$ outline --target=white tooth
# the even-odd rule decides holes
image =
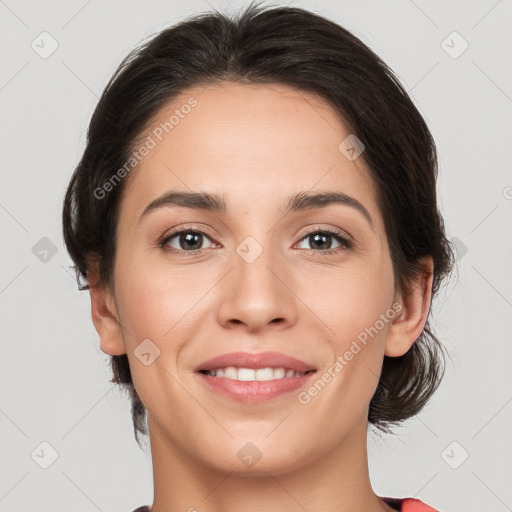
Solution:
[[[273,378],[275,379],[284,378],[285,376],[285,368],[275,368],[273,371]]]
[[[271,367],[257,369],[239,368],[231,366],[224,368],[220,368],[213,370],[208,370],[207,375],[227,378],[232,380],[249,381],[267,381],[277,379],[295,377],[300,377],[302,373],[291,369],[287,369],[283,367],[277,368],[269,368]]]
[[[230,366],[225,368],[224,369],[224,376],[225,378],[237,380],[238,374],[238,369],[232,366]]]
[[[255,380],[260,381],[267,381],[275,379],[274,374],[274,370],[271,368],[264,368],[262,369],[257,369],[255,373]]]
[[[241,381],[254,381],[255,379],[255,373],[256,373],[254,369],[243,368],[239,368],[238,371],[238,380]]]

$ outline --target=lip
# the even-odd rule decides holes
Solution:
[[[195,372],[210,390],[236,401],[251,404],[256,404],[277,398],[305,386],[316,372],[316,368],[305,362],[278,352],[262,352],[258,353],[236,352],[218,356],[203,362],[195,368]],[[300,377],[291,377],[266,381],[241,381],[220,377],[215,377],[200,372],[202,371],[227,367],[232,366],[240,368],[278,368],[282,367],[303,373]],[[312,373],[304,373],[310,371]]]
[[[200,373],[196,374],[210,390],[236,401],[251,404],[256,404],[275,399],[305,386],[317,372],[313,372],[297,377],[293,377],[278,379],[267,381],[241,381],[229,379],[222,377],[215,377]]]
[[[298,359],[279,352],[269,351],[256,353],[242,352],[234,352],[221,355],[200,363],[193,371],[197,372],[232,366],[239,368],[247,368],[251,369],[262,368],[278,368],[282,367],[303,373],[312,370],[317,370],[314,366]]]

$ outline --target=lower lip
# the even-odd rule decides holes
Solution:
[[[298,389],[304,386],[316,372],[312,372],[298,377],[291,377],[266,381],[241,381],[219,377],[210,376],[202,373],[198,373],[199,376],[208,387],[213,391],[238,401],[253,404],[273,399],[290,392]]]

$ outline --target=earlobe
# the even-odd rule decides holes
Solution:
[[[433,261],[432,257],[428,256],[421,259],[419,262],[423,270],[419,274],[414,282],[410,283],[409,288],[399,300],[402,306],[400,313],[394,318],[389,327],[387,335],[384,354],[390,357],[396,357],[404,355],[410,348],[422,332],[426,322],[429,311],[432,291],[433,273]]]
[[[97,276],[93,274],[89,276],[91,304],[91,312],[93,323],[100,339],[100,347],[103,352],[110,355],[121,355],[126,353],[121,327],[113,298],[108,290],[102,287],[96,286]]]

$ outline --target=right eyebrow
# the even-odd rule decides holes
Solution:
[[[223,197],[208,193],[198,192],[184,192],[171,190],[171,191],[165,193],[151,202],[145,209],[141,216],[141,218],[152,211],[165,206],[178,206],[203,210],[221,213],[225,213],[227,210],[226,203]]]

